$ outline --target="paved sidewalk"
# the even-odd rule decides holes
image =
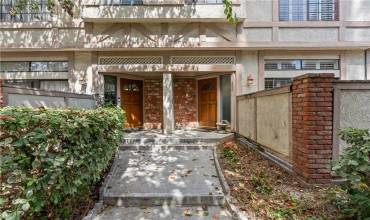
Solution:
[[[230,214],[224,207],[225,199],[219,178],[217,174],[213,154],[213,147],[208,142],[206,148],[200,143],[193,143],[189,142],[185,148],[174,148],[169,146],[172,144],[161,144],[154,141],[153,144],[160,147],[139,150],[129,146],[128,142],[124,140],[125,146],[119,149],[116,164],[104,189],[103,198],[104,208],[98,215],[93,217],[94,220],[106,220],[111,219],[134,220],[138,219],[143,220],[162,219],[166,220],[173,219],[232,219]],[[168,143],[178,143],[177,141],[167,140]],[[132,139],[134,135],[130,135],[128,138]]]

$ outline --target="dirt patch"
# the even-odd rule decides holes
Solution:
[[[250,215],[254,219],[337,219],[341,217],[338,208],[333,202],[333,193],[334,187],[326,186],[319,186],[307,185],[299,179],[263,157],[256,151],[252,149],[233,142],[228,142],[219,146],[218,151],[220,164],[227,182],[230,188],[233,199],[232,203]]]

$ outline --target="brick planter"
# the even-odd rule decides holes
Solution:
[[[306,74],[293,79],[292,90],[292,117],[293,165],[294,171],[301,176],[309,183],[330,183],[332,177],[330,172],[329,165],[332,155],[333,115],[333,86],[334,74]]]

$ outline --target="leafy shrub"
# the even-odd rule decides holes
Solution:
[[[334,172],[347,180],[343,187],[348,196],[347,200],[342,199],[339,201],[343,211],[350,217],[354,217],[358,219],[370,219],[370,158],[369,160],[370,152],[370,134],[369,130],[356,129],[352,128],[348,128],[341,131],[340,134],[341,139],[347,142],[350,146],[344,149],[343,153],[333,167]]]
[[[67,219],[70,214],[71,207],[82,197],[89,192],[89,187],[96,182],[114,154],[121,137],[124,116],[122,111],[118,108],[101,108],[94,110],[64,109],[37,109],[9,107],[0,109],[0,143],[1,177],[0,208],[2,212],[0,218],[8,219],[31,218]]]

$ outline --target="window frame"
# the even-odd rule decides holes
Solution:
[[[316,71],[328,71],[333,70],[335,71],[340,70],[340,59],[265,59],[264,62],[264,71],[303,71],[307,70]],[[290,61],[288,60],[293,61],[291,60],[299,61],[300,63],[300,69],[266,69],[266,61],[275,61],[279,62],[284,61]],[[337,68],[331,69],[317,69],[303,68],[303,62],[306,61],[311,61],[313,60],[317,62],[324,61],[336,61],[337,63]],[[278,63],[277,65],[279,68],[279,64],[280,66],[282,65]],[[316,64],[317,66],[317,63]]]
[[[43,60],[45,61],[0,61],[0,67],[3,67],[2,66],[2,63],[6,63],[5,62],[9,63],[14,62],[14,63],[21,62],[27,62],[28,64],[28,66],[27,71],[11,70],[4,70],[1,68],[0,69],[0,72],[69,72],[69,62],[65,60],[61,61],[62,60],[51,61],[47,61]],[[67,63],[67,70],[44,70],[36,71],[32,70],[32,63],[37,63],[37,62],[41,63],[43,62],[52,63],[50,62],[61,63]]]
[[[16,4],[15,0],[1,0],[0,3],[0,22],[20,22],[24,23],[31,22],[48,22],[52,21],[52,13],[47,9],[46,0],[26,0],[26,5],[24,10],[14,16],[13,17],[10,13],[11,10]],[[33,2],[37,1],[38,10],[35,12],[32,10]],[[4,9],[8,8],[8,10]]]
[[[293,3],[294,0],[284,0],[288,2],[289,3],[282,3],[283,0],[280,0],[279,0],[278,5],[278,11],[279,21],[282,22],[292,22],[290,21],[301,22],[307,21],[310,22],[315,22],[339,21],[339,1],[337,0],[330,0],[333,2],[329,3],[323,3],[324,0],[315,0],[318,2],[316,3],[310,3],[311,0],[299,0],[303,2],[299,8],[300,3]],[[331,9],[332,9],[331,15],[332,19],[328,20],[329,19],[323,19],[323,18],[325,14],[322,9],[324,5],[332,5]],[[317,16],[316,14],[317,19],[312,19],[312,13],[315,13],[310,11],[312,9],[311,5],[314,5],[317,4]],[[301,14],[298,13],[299,17],[302,17],[302,21],[301,19],[294,19],[294,15],[297,10],[294,10],[295,7],[302,10]],[[287,10],[287,19],[283,19],[284,17],[282,14],[282,6],[285,5],[285,10]]]

